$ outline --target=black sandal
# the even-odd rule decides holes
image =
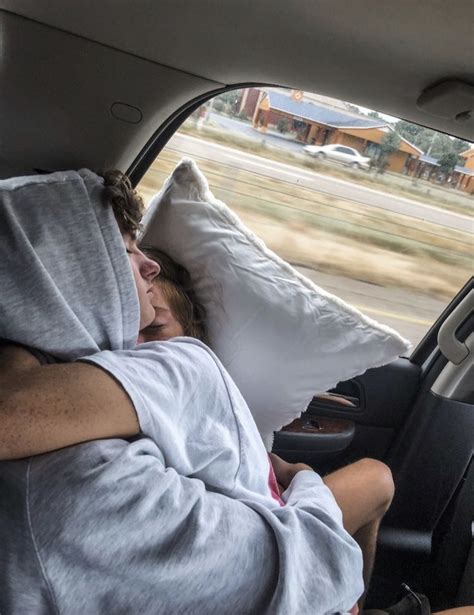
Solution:
[[[402,589],[405,594],[399,602],[385,609],[364,609],[360,615],[431,615],[431,610],[428,598],[424,594],[416,593],[407,585],[402,583]]]

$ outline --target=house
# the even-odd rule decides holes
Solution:
[[[312,101],[300,91],[294,91],[289,95],[271,89],[263,90],[252,88],[244,92],[241,102],[240,111],[244,111],[252,120],[254,127],[264,132],[271,126],[278,128],[287,127],[295,133],[296,139],[305,144],[341,144],[354,148],[362,154],[376,159],[380,151],[380,143],[384,136],[393,129],[388,122],[363,116],[351,110],[349,105],[341,102],[336,106],[323,103],[324,97],[313,97]],[[418,159],[424,153],[401,137],[399,148],[388,157],[388,170],[401,173],[406,172],[414,160]]]
[[[470,148],[469,150],[460,153],[460,156],[464,158],[465,160],[464,168],[467,172],[461,182],[459,187],[470,194],[474,194],[474,148]]]
[[[456,165],[448,179],[449,183],[457,189],[472,193],[474,190],[474,149],[472,149],[472,158],[471,169],[466,166]],[[419,178],[428,180],[435,179],[439,176],[438,170],[440,165],[437,159],[427,155],[422,155],[410,168],[408,174]]]

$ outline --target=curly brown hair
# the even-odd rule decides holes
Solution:
[[[154,282],[160,285],[173,314],[183,328],[184,335],[196,338],[208,344],[206,321],[207,314],[205,307],[198,301],[188,270],[165,253],[158,249],[140,245],[141,250],[150,258],[160,265],[160,273]]]
[[[104,187],[102,195],[103,204],[106,206],[111,206],[120,229],[123,234],[129,234],[132,238],[136,238],[138,232],[141,228],[141,220],[144,210],[144,204],[142,198],[133,187],[129,179],[125,174],[118,170],[110,170],[103,173],[104,183]]]

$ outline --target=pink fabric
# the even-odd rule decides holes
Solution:
[[[359,608],[357,604],[355,604],[349,611],[350,614],[353,615],[358,615],[359,611]]]
[[[274,470],[269,456],[269,477],[268,482],[272,497],[279,502],[280,505],[283,506],[285,505],[284,501],[281,499],[278,484]]]

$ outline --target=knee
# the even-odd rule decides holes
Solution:
[[[376,494],[376,498],[380,514],[383,515],[389,508],[394,496],[395,488],[392,473],[389,467],[384,463],[375,459],[366,458],[359,461],[363,466],[363,470],[369,483]]]

